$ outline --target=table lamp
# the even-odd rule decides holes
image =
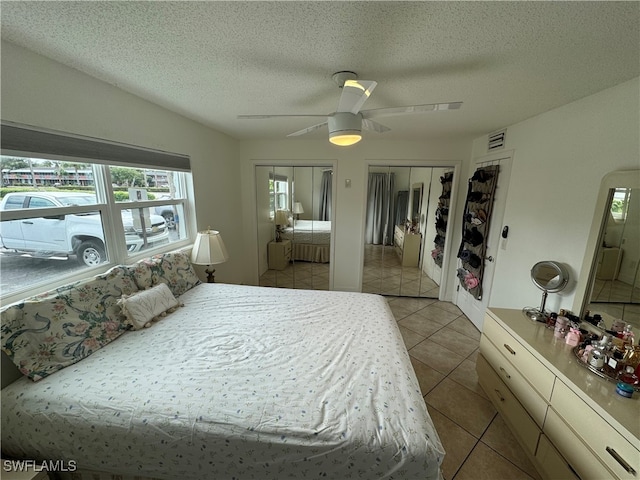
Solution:
[[[191,262],[196,265],[205,265],[209,266],[226,262],[229,258],[229,255],[219,232],[209,229],[203,232],[198,232],[192,251],[191,258]],[[208,283],[215,283],[214,276],[215,268],[211,271],[207,268],[205,271]]]

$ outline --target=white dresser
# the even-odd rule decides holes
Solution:
[[[480,343],[480,353],[477,363],[479,382],[543,477],[551,479],[640,479],[640,392],[636,392],[632,400],[615,394],[615,383],[598,377],[579,364],[569,345],[553,336],[553,332],[540,323],[532,322],[519,310],[495,308],[487,311]]]
[[[394,245],[396,252],[400,258],[402,266],[418,267],[422,234],[418,233],[407,233],[402,226],[396,225],[394,231]]]

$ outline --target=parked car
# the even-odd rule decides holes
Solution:
[[[164,219],[166,224],[169,229],[176,229],[176,218],[174,210],[174,205],[162,205],[154,208],[156,214],[162,216]],[[162,195],[157,198],[157,200],[162,200],[171,199],[171,195]]]
[[[6,248],[42,257],[75,255],[79,263],[89,266],[97,265],[106,261],[104,237],[100,215],[95,212],[85,214],[59,215],[0,222],[0,243]],[[61,207],[63,206],[96,204],[95,195],[79,192],[14,192],[6,194],[0,203],[0,210]],[[151,247],[169,242],[169,232],[163,217],[156,214],[145,214],[145,228],[143,232],[138,214],[128,210],[122,210],[122,220],[125,232],[125,238],[128,251],[132,253],[142,250],[145,246],[145,236],[147,246]]]

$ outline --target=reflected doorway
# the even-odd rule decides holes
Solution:
[[[447,228],[448,208],[453,180],[453,168],[441,167],[370,166],[368,176],[362,292],[387,295],[432,298],[439,298]]]
[[[332,168],[325,166],[256,166],[256,203],[257,219],[259,286],[321,290],[330,290],[331,239],[333,210],[332,191]]]
[[[591,294],[586,306],[593,313],[603,313],[614,318],[618,318],[639,328],[640,324],[640,189],[634,188],[619,187],[610,189],[603,227],[596,256],[595,268],[592,274]]]

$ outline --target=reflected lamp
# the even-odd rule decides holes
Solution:
[[[206,273],[207,273],[207,283],[215,283],[214,275],[215,269],[209,270],[209,266],[226,262],[230,258],[220,234],[218,231],[208,229],[208,231],[198,232],[191,254],[191,262],[196,265],[207,265]]]
[[[289,223],[288,212],[285,210],[277,210],[275,218],[276,230],[276,242],[281,242],[281,234],[283,230],[283,227]]]
[[[296,214],[296,220],[299,220],[299,215],[304,212],[303,206],[302,206],[301,202],[294,202],[293,209],[293,213]]]

